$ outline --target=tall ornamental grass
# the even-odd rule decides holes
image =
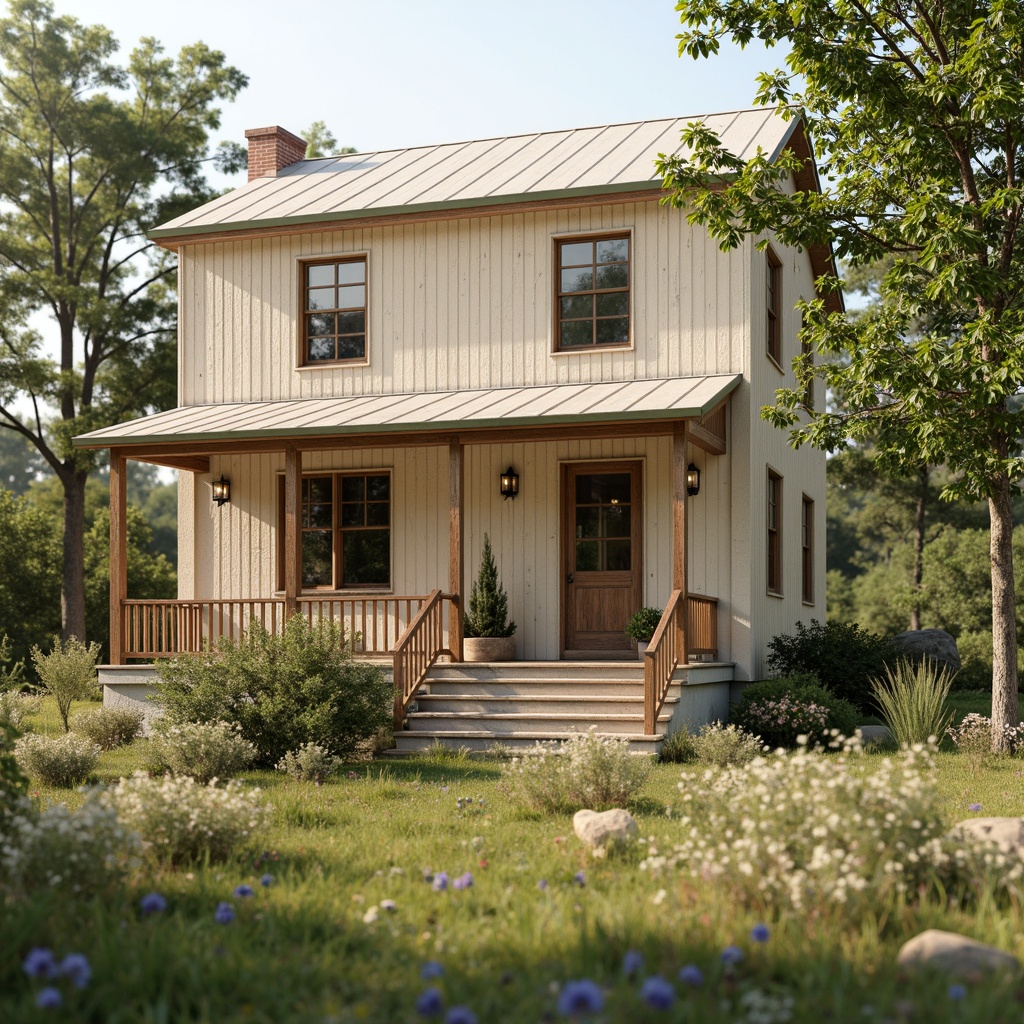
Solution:
[[[945,703],[951,688],[953,676],[947,669],[938,670],[928,659],[916,665],[902,658],[893,670],[886,666],[884,677],[872,681],[873,698],[887,727],[895,740],[902,746],[926,743],[931,737],[941,738],[947,729],[954,713],[945,710]]]

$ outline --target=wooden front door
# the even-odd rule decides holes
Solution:
[[[642,553],[641,462],[602,462],[573,464],[563,466],[562,511],[562,564],[563,652],[565,658],[627,658],[633,647],[623,631],[631,615],[641,607],[643,590]]]

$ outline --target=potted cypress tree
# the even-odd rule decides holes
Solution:
[[[467,662],[478,662],[511,660],[515,653],[515,623],[507,620],[507,595],[499,579],[488,535],[485,534],[480,567],[477,580],[472,585],[468,610],[464,617],[464,657]]]

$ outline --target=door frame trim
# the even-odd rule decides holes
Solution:
[[[633,472],[633,507],[639,509],[639,515],[631,516],[634,597],[642,607],[645,583],[643,565],[644,539],[644,508],[645,460],[641,455],[621,458],[586,460],[564,460],[560,462],[559,529],[559,660],[566,660],[568,625],[568,582],[570,544],[575,540],[572,521],[569,515],[569,478],[571,472]],[[606,660],[619,656],[628,660],[629,651],[605,652],[587,652],[591,659],[576,657],[572,660]]]

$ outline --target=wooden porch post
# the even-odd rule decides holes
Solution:
[[[284,535],[285,615],[286,620],[295,614],[299,609],[298,599],[301,592],[302,564],[301,493],[301,451],[292,445],[285,449],[285,512]]]
[[[110,524],[109,562],[110,582],[109,607],[109,661],[111,665],[125,665],[123,603],[127,596],[126,483],[126,458],[119,449],[111,449],[109,481],[110,497]]]
[[[463,604],[462,600],[464,555],[463,509],[464,501],[464,472],[463,445],[457,437],[449,443],[449,503],[450,537],[449,591],[452,596],[452,608],[449,627],[450,647],[453,661],[463,661],[463,643],[462,624]]]
[[[680,664],[685,666],[687,662],[687,626],[689,614],[688,597],[687,520],[687,420],[681,420],[674,424],[673,435],[673,495],[672,499],[673,545],[673,589],[681,592],[680,604],[675,618],[676,632],[676,649]]]

